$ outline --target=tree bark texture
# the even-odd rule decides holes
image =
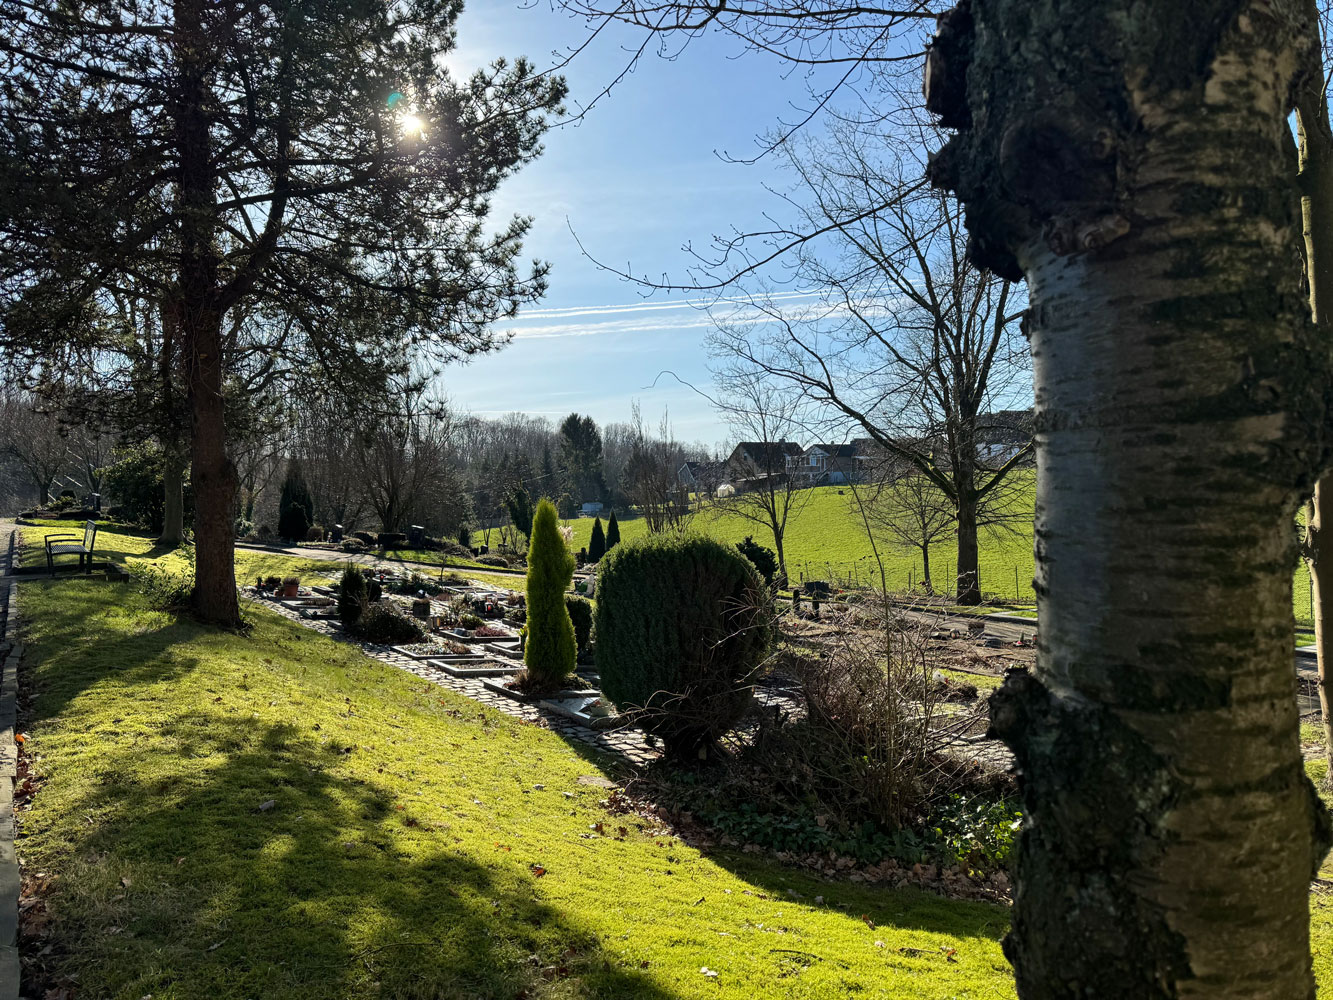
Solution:
[[[165,450],[163,465],[163,526],[156,544],[176,547],[184,542],[184,499],[183,482],[188,460],[178,446],[168,446]]]
[[[1328,461],[1322,437],[1329,382],[1328,352],[1315,333],[1302,285],[1294,156],[1286,119],[1312,34],[1295,0],[1106,0],[971,0],[945,16],[927,63],[927,105],[960,133],[932,160],[932,177],[964,201],[977,262],[1029,283],[1028,335],[1034,360],[1038,486],[1035,532],[1040,638],[1034,673],[1013,672],[992,700],[992,729],[1015,750],[1027,816],[1019,844],[1013,928],[1005,944],[1024,1000],[1313,998],[1307,886],[1329,843],[1329,819],[1302,770],[1293,666],[1292,574],[1298,555],[1291,519]]]
[[[1333,353],[1333,217],[1333,139],[1321,58],[1301,82],[1296,100],[1299,147],[1299,179],[1311,313],[1327,352]],[[1311,581],[1312,613],[1318,669],[1318,686],[1325,740],[1326,785],[1333,781],[1333,674],[1326,625],[1333,617],[1333,531],[1325,531],[1325,525],[1333,525],[1333,476],[1325,475],[1317,484],[1306,510],[1304,554]],[[1306,17],[1317,24],[1317,9],[1313,0],[1305,0]]]
[[[973,472],[969,469],[967,475],[959,481],[957,503],[957,543],[956,602],[961,605],[977,605],[981,603],[977,514],[977,503]]]
[[[203,24],[204,0],[175,0],[179,101],[176,119],[176,137],[179,159],[179,190],[183,211],[175,324],[184,337],[188,395],[192,419],[192,482],[195,494],[195,612],[203,620],[229,627],[240,622],[234,571],[234,511],[237,476],[226,450],[222,366],[222,312],[219,299],[220,262],[216,244],[217,212],[208,110],[212,103],[207,78],[211,49]]]

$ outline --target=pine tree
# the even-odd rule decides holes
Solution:
[[[589,563],[597,563],[603,556],[607,549],[606,540],[599,516],[595,521],[587,551]]]
[[[565,602],[565,593],[572,580],[575,562],[558,530],[556,508],[550,500],[543,498],[536,507],[529,546],[526,593],[527,613],[527,638],[523,657],[533,687],[555,688],[574,671],[576,659],[575,633]]]
[[[328,372],[335,384],[383,385],[403,373],[406,352],[440,362],[498,348],[492,324],[543,294],[546,265],[525,266],[521,254],[528,219],[490,221],[488,203],[499,182],[538,154],[548,115],[558,113],[566,86],[523,59],[498,60],[461,78],[446,66],[462,4],[437,0],[340,4],[254,4],[231,0],[179,0],[164,4],[0,0],[5,33],[5,84],[0,87],[0,227],[5,234],[0,351],[35,374],[67,369],[67,356],[107,357],[85,376],[103,381],[150,348],[150,327],[134,317],[158,316],[151,343],[170,341],[183,378],[195,500],[196,614],[224,626],[239,622],[232,542],[237,481],[228,403],[232,393],[270,384],[250,363],[264,357],[267,371]]]
[[[613,509],[611,513],[606,530],[605,545],[605,550],[608,552],[620,542],[620,532],[616,515]]]

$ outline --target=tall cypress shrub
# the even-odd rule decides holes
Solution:
[[[608,552],[620,542],[620,532],[616,515],[613,509],[610,516],[606,532],[606,540],[605,549]]]
[[[595,521],[587,551],[589,563],[597,563],[603,556],[607,550],[606,540],[599,516]]]
[[[530,683],[535,688],[556,688],[574,671],[576,660],[575,632],[565,603],[565,593],[572,580],[575,562],[558,530],[556,507],[548,498],[538,502],[533,519],[528,552],[528,569],[526,589],[527,619],[527,636],[524,657]]]

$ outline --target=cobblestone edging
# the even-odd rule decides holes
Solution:
[[[358,642],[358,646],[369,656],[508,715],[540,724],[569,740],[583,744],[617,758],[622,763],[638,769],[659,758],[661,750],[649,741],[641,730],[632,726],[606,731],[593,730],[570,718],[534,704],[526,704],[493,691],[479,678],[457,678],[431,667],[425,662],[394,652],[390,647]],[[977,736],[959,738],[956,751],[959,755],[1004,772],[1014,765],[1012,755],[996,740]],[[344,642],[353,642],[337,627],[326,621],[302,618],[299,612],[276,602],[260,601],[265,606],[303,626]],[[755,692],[762,706],[800,712],[798,702],[766,691]]]
[[[14,791],[17,774],[18,755],[15,737],[18,665],[24,648],[18,641],[18,589],[15,581],[2,581],[0,585],[0,1000],[17,1000],[20,988],[20,970],[17,945],[18,904],[20,889],[19,867],[15,851]],[[14,555],[17,531],[11,531],[0,552],[0,577],[8,575]]]
[[[457,678],[430,667],[427,663],[394,652],[387,646],[355,642],[367,655],[503,713],[529,722],[538,723],[570,740],[608,754],[633,767],[641,767],[660,757],[660,749],[650,745],[641,730],[630,728],[605,731],[592,730],[560,714],[498,694],[487,688],[479,678]],[[275,602],[258,602],[303,626],[344,642],[353,642],[338,628],[325,621],[305,619],[296,611]]]

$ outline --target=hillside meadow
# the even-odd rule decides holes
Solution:
[[[790,516],[786,534],[787,571],[794,581],[816,579],[878,586],[880,557],[889,591],[904,591],[921,580],[921,552],[891,538],[876,537],[872,546],[858,506],[858,493],[852,486],[811,488]],[[996,600],[1030,604],[1036,602],[1032,585],[1034,562],[1031,517],[1018,519],[1018,530],[982,531],[980,537],[980,572],[982,592]],[[737,542],[749,535],[762,544],[773,548],[771,530],[721,506],[706,506],[691,518],[690,527],[727,542]],[[932,582],[937,591],[952,591],[957,546],[950,536],[931,547]],[[1299,627],[1311,628],[1310,581],[1303,564],[1294,574],[1293,610]],[[1015,473],[1015,502],[1031,513],[1035,500],[1035,470],[1021,470]],[[633,512],[616,511],[623,541],[646,534],[646,523]],[[589,545],[594,519],[578,518],[565,523],[573,528],[575,549]]]

